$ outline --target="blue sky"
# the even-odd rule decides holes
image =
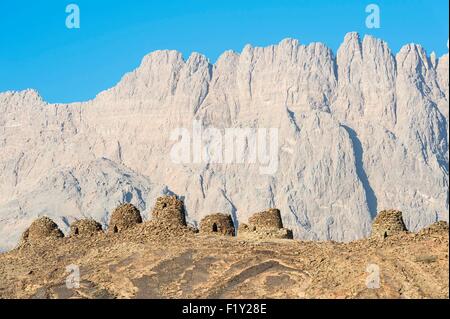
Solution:
[[[205,54],[213,63],[223,51],[230,49],[240,52],[246,43],[261,46],[274,44],[287,37],[296,38],[302,43],[323,42],[336,51],[346,33],[352,31],[373,35],[387,41],[396,53],[404,44],[412,42],[422,44],[428,52],[435,51],[439,56],[448,52],[447,45],[449,22],[449,0],[244,0],[157,0],[134,0],[122,1],[100,0],[13,0],[0,0],[0,91],[34,88],[49,102],[71,102],[91,99],[99,92],[116,84],[125,73],[137,67],[145,54],[158,49],[175,49],[181,51],[186,58],[193,51]],[[366,29],[365,22],[367,15],[364,8],[373,2],[381,8],[381,29]],[[64,8],[72,2],[80,7],[81,29],[67,29],[65,23],[67,15]]]

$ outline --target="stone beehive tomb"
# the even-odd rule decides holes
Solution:
[[[126,203],[128,204],[123,204],[116,208],[113,212],[110,221],[108,229],[108,233],[117,233],[135,226],[136,225],[142,223],[142,218],[139,210],[133,205]]]
[[[79,236],[84,237],[88,237],[98,233],[102,231],[102,227],[101,224],[92,219],[84,219],[82,220],[78,220],[72,224],[71,223],[70,230],[70,237],[74,237]]]
[[[449,223],[445,221],[439,221],[423,229],[418,233],[421,235],[427,235],[440,234],[444,234],[449,232]]]
[[[209,215],[202,219],[200,223],[200,232],[203,233],[218,234],[228,236],[235,236],[235,229],[233,221],[230,215],[218,213],[218,214]]]
[[[239,228],[238,236],[262,239],[276,238],[275,239],[293,239],[293,234],[291,230],[283,228],[283,225],[280,211],[277,209],[269,209],[269,210],[255,214],[249,218],[248,224],[242,224]]]
[[[262,212],[254,214],[253,216],[249,218],[249,224],[258,228],[277,229],[282,229],[283,225],[280,211],[277,209],[269,209],[269,210]]]
[[[184,203],[175,196],[164,196],[157,199],[155,206],[152,213],[152,219],[156,222],[162,224],[186,226]]]
[[[64,237],[64,235],[55,222],[53,222],[50,218],[46,217],[41,217],[33,222],[29,228],[23,233],[22,238],[22,243],[29,243],[40,242],[49,239],[56,239]]]
[[[371,237],[378,239],[383,239],[396,234],[406,232],[407,230],[402,217],[402,212],[394,210],[386,210],[381,212],[380,212],[373,222],[372,227]]]

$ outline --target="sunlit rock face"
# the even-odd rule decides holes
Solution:
[[[284,40],[280,44],[264,48],[246,46],[241,53],[225,52],[213,66],[205,56],[194,53],[186,61],[177,51],[158,51],[145,56],[140,67],[128,74],[114,87],[100,94],[92,101],[63,105],[47,104],[34,90],[0,93],[0,246],[4,251],[18,244],[21,233],[39,216],[50,216],[66,234],[71,222],[81,218],[93,218],[106,226],[111,211],[118,203],[129,202],[136,206],[146,218],[151,218],[152,205],[159,196],[175,194],[184,199],[188,224],[198,224],[203,217],[218,211],[231,215],[236,227],[247,222],[252,213],[272,207],[280,208],[285,228],[292,229],[297,239],[348,241],[368,236],[377,211],[396,209],[402,211],[404,221],[409,230],[418,230],[440,220],[448,220],[448,55],[438,58],[429,55],[419,45],[406,45],[396,56],[383,41],[370,37],[361,38],[355,33],[349,33],[336,54],[319,42],[305,46],[296,40]],[[267,174],[261,174],[261,162],[248,162],[250,147],[244,148],[244,161],[225,164],[193,160],[199,149],[192,145],[195,122],[206,128],[241,128],[277,130],[276,169]],[[191,133],[190,162],[181,164],[175,162],[171,156],[175,141],[172,134],[178,128]],[[211,147],[212,141],[204,136],[200,150]]]

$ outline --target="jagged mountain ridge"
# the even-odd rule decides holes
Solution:
[[[130,201],[148,213],[158,192],[173,192],[185,198],[188,220],[195,222],[205,215],[215,212],[231,213],[237,223],[244,221],[254,212],[275,206],[281,209],[286,226],[293,229],[295,236],[302,239],[348,241],[366,236],[376,212],[386,208],[403,209],[406,226],[413,232],[440,219],[448,220],[448,54],[438,59],[417,45],[405,45],[395,57],[385,42],[366,35],[362,41],[356,33],[348,33],[336,55],[323,44],[300,45],[297,40],[283,40],[280,44],[263,48],[246,46],[240,54],[228,51],[213,65],[202,55],[194,53],[186,61],[177,51],[157,51],[146,56],[136,70],[128,74],[112,89],[102,92],[92,101],[62,105],[47,104],[32,90],[0,94],[0,173],[0,246],[7,249],[14,246],[20,234],[35,217],[45,214],[56,219],[61,228],[67,230],[67,217],[92,216],[106,224],[109,210],[122,200]],[[272,176],[259,175],[258,164],[174,164],[170,158],[171,147],[170,132],[177,127],[191,129],[195,118],[205,125],[223,129],[231,127],[278,128],[280,148],[278,171]],[[70,172],[78,167],[88,167],[81,173],[84,183],[74,182]],[[51,182],[52,176],[63,176],[61,186],[56,191]],[[118,182],[122,175],[130,176],[125,187]],[[105,181],[107,188],[98,186]],[[83,195],[88,188],[89,197]]]

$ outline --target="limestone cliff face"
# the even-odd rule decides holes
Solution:
[[[264,48],[246,46],[241,53],[225,52],[213,66],[205,56],[194,53],[186,61],[177,51],[158,51],[145,56],[140,67],[127,75],[113,88],[101,93],[92,101],[67,105],[51,105],[42,100],[34,90],[0,93],[0,246],[5,249],[13,247],[24,230],[37,216],[49,215],[67,232],[70,218],[91,217],[105,223],[111,210],[120,201],[129,201],[145,212],[144,216],[149,217],[155,197],[163,193],[185,196],[188,222],[194,223],[213,211],[231,214],[237,226],[254,213],[272,207],[280,208],[286,228],[292,229],[296,238],[304,239],[349,241],[369,235],[371,222],[377,211],[393,208],[403,210],[405,224],[411,230],[417,230],[440,219],[448,220],[448,54],[441,58],[430,56],[418,45],[406,45],[395,57],[385,42],[371,37],[360,38],[356,33],[349,33],[336,55],[321,43],[302,45],[296,40],[284,40],[280,44]],[[175,142],[170,139],[173,128],[185,128],[191,131],[195,119],[206,127],[225,128],[277,128],[279,132],[278,170],[272,175],[261,175],[257,164],[174,164],[169,154]]]

